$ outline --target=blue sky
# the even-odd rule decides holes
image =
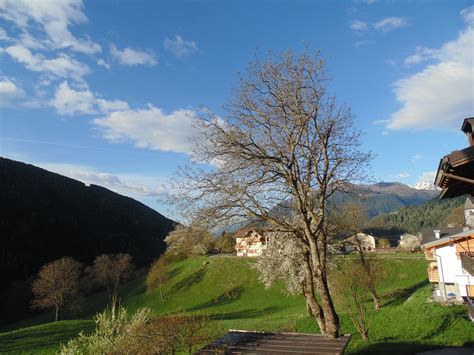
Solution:
[[[140,200],[161,212],[173,216],[173,212],[156,200],[166,194],[166,184],[179,166],[189,159],[188,137],[193,134],[191,116],[202,105],[223,116],[222,107],[236,83],[237,75],[253,57],[256,49],[263,57],[267,50],[301,50],[305,42],[314,50],[320,49],[333,79],[329,86],[340,102],[349,105],[355,114],[357,127],[364,131],[364,148],[378,154],[373,163],[373,177],[378,181],[398,181],[411,185],[421,180],[431,181],[441,156],[466,146],[466,139],[459,130],[463,118],[474,115],[474,6],[468,1],[165,1],[0,0],[0,155],[32,164],[90,183],[95,183]]]

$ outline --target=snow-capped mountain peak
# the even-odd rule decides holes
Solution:
[[[418,190],[438,190],[440,189],[433,184],[434,183],[424,181],[420,181],[411,187]]]

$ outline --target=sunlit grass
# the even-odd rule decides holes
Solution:
[[[162,301],[157,290],[147,294],[144,277],[122,286],[120,292],[123,303],[131,312],[141,307],[150,307],[157,316],[181,311],[191,313],[207,314],[223,332],[230,329],[265,330],[280,330],[304,332],[318,332],[314,320],[306,316],[304,298],[284,295],[282,284],[267,290],[258,282],[256,273],[251,266],[255,260],[224,257],[201,257],[169,265],[171,277],[164,289],[166,299]],[[427,262],[422,259],[390,259],[383,260],[388,273],[380,287],[384,307],[379,311],[370,311],[371,322],[369,330],[370,342],[364,342],[359,336],[349,319],[341,312],[341,332],[353,334],[348,351],[380,353],[389,350],[406,353],[444,346],[461,346],[474,341],[474,326],[466,317],[466,312],[462,306],[444,306],[426,302],[431,292],[431,286],[427,281],[426,268]],[[82,329],[89,332],[93,327],[91,316],[106,307],[107,299],[105,292],[89,297],[82,313],[77,317],[85,320],[62,321],[0,334],[0,352],[30,353],[35,352],[51,353],[59,349],[59,344],[76,335]],[[49,321],[48,316],[44,315],[14,325],[20,327]],[[225,296],[230,284],[236,286],[230,298]]]

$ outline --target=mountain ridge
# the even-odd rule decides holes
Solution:
[[[44,263],[66,255],[76,258],[82,262],[89,262],[98,255],[105,253],[127,252],[132,255],[136,264],[141,267],[148,264],[165,250],[164,238],[176,223],[158,212],[140,202],[97,185],[90,185],[32,165],[0,157],[0,232],[2,247],[0,254],[0,267],[2,280],[23,280],[35,274]]]

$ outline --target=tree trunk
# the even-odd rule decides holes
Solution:
[[[164,297],[161,286],[159,289],[160,293],[161,300],[164,301]]]
[[[329,290],[327,277],[324,271],[325,269],[325,262],[326,258],[324,245],[319,249],[314,239],[308,238],[311,250],[311,259],[313,266],[312,274],[314,275],[316,288],[321,299],[321,305],[324,322],[325,335],[331,338],[338,338],[339,334],[339,318],[337,315]],[[324,254],[321,258],[324,264],[320,264],[319,254]]]
[[[373,275],[371,271],[371,267],[369,263],[366,259],[364,253],[364,252],[359,245],[358,251],[360,259],[361,262],[367,274],[368,280],[368,287],[374,301],[374,307],[377,311],[381,308],[381,302],[374,285]]]
[[[340,328],[339,320],[332,299],[330,295],[326,277],[325,279],[319,272],[316,272],[316,283],[319,294],[321,298],[321,305],[324,316],[326,332],[327,337],[336,338],[339,336],[339,326]]]
[[[309,317],[313,317],[314,315],[311,307],[307,299],[306,302],[306,306],[307,316]]]
[[[58,320],[59,314],[59,306],[56,305],[55,308],[55,322],[59,321]]]
[[[370,292],[373,298],[374,302],[374,307],[377,311],[378,310],[381,308],[381,304],[380,299],[374,286],[372,284],[370,287]]]
[[[367,329],[364,329],[360,332],[363,340],[368,341],[369,339],[369,337]]]
[[[307,253],[305,256],[305,261],[304,265],[305,271],[305,280],[306,284],[304,289],[304,293],[306,300],[307,305],[311,308],[311,313],[315,318],[316,322],[320,328],[321,334],[326,335],[326,326],[323,312],[321,308],[316,299],[314,291],[313,273],[311,269],[310,262],[310,258]]]

